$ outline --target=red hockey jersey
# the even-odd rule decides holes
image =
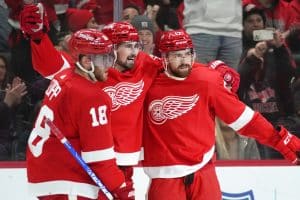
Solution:
[[[110,99],[103,91],[99,90],[99,83],[93,83],[70,70],[64,70],[55,76],[45,93],[44,100],[29,138],[26,159],[27,157],[27,173],[30,192],[37,196],[42,196],[52,194],[67,194],[77,195],[93,199],[97,198],[99,189],[92,180],[60,142],[51,131],[49,127],[43,123],[43,119],[47,117],[57,126],[73,146],[109,190],[113,190],[119,187],[125,180],[122,172],[117,168],[113,146],[113,140],[111,130],[111,103]]]
[[[136,58],[133,70],[121,73],[113,68],[109,71],[108,80],[103,84],[105,85],[103,89],[112,99],[112,127],[116,156],[118,165],[136,165],[141,158],[140,156],[141,152],[142,133],[143,127],[143,106],[145,97],[154,79],[158,74],[158,70],[161,65],[159,61],[155,64],[152,58],[143,52],[140,52]]]
[[[105,85],[103,89],[111,98],[112,102],[112,129],[114,140],[117,162],[118,165],[126,166],[127,165],[136,165],[140,159],[143,121],[143,103],[147,92],[154,79],[157,75],[162,65],[160,59],[153,58],[141,51],[136,57],[133,69],[122,73],[113,68],[109,70],[108,80],[104,83]],[[70,66],[67,60],[66,56],[61,56],[53,47],[53,46],[46,35],[39,45],[31,41],[32,51],[32,59],[35,70],[36,70],[44,76],[50,78],[59,71]]]
[[[168,78],[163,72],[156,78],[148,92],[145,102],[145,129],[143,137],[144,153],[144,171],[152,178],[172,178],[185,176],[196,171],[201,168],[211,160],[214,154],[215,134],[215,116],[217,116],[225,122],[232,128],[240,133],[257,139],[264,144],[273,144],[280,139],[275,129],[259,114],[255,112],[244,104],[232,93],[225,88],[222,79],[217,72],[199,64],[194,64],[191,74],[184,80],[176,80]]]

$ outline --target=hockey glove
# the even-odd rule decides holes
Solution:
[[[34,40],[41,40],[44,34],[49,31],[49,23],[45,11],[44,13],[44,8],[42,4],[40,3],[36,5],[33,4],[27,5],[26,4],[20,14],[20,23],[21,29],[25,37]]]
[[[217,60],[210,62],[208,65],[208,67],[216,70],[220,72],[222,77],[223,77],[225,83],[227,84],[225,85],[231,87],[231,91],[235,93],[236,93],[239,87],[240,80],[240,76],[237,71],[233,69],[228,66],[223,62],[219,60]]]
[[[112,192],[113,195],[116,200],[134,200],[135,198],[134,190],[133,185],[133,183],[131,182],[126,182],[124,187],[123,184],[121,187],[117,189]]]
[[[300,159],[299,155],[300,151],[300,140],[297,136],[293,135],[286,130],[283,126],[280,126],[279,134],[281,139],[276,143],[278,144],[272,145],[272,146],[284,156],[284,158],[292,162],[293,164],[300,165]]]
[[[123,184],[121,184],[123,185],[119,188],[112,191],[112,194],[114,198],[114,200],[134,200],[135,198],[133,184],[132,182],[127,182]],[[98,200],[107,200],[107,199],[103,192],[101,191],[99,191],[99,195]]]

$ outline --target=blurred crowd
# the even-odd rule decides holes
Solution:
[[[120,21],[130,22],[137,29],[142,46],[143,51],[156,56],[160,56],[157,49],[159,40],[163,31],[183,28],[192,37],[198,61],[202,63],[208,63],[215,60],[222,60],[231,67],[237,70],[240,75],[240,83],[237,93],[240,99],[254,110],[258,111],[274,125],[283,125],[296,135],[300,137],[300,0],[210,0],[125,0],[121,1],[103,0],[41,0],[49,21],[49,37],[58,50],[68,52],[68,41],[72,33],[84,28],[91,28],[101,30],[103,26],[111,22],[118,17]],[[45,91],[50,82],[37,73],[33,68],[31,57],[30,41],[21,33],[19,16],[24,4],[32,2],[29,0],[0,0],[0,121],[0,160],[24,160],[27,140],[34,120]],[[249,138],[237,134],[220,120],[216,118],[216,135],[217,159],[281,159],[281,155],[277,152],[266,147]],[[116,12],[115,8],[122,5],[123,9],[120,13]],[[117,1],[119,5],[112,5]]]

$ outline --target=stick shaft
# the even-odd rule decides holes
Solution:
[[[111,194],[107,189],[103,183],[101,181],[96,175],[93,171],[86,163],[73,147],[69,141],[67,139],[61,132],[54,124],[51,120],[47,119],[45,119],[45,122],[50,128],[54,134],[60,141],[71,154],[75,159],[81,166],[84,170],[92,179],[99,187],[109,200],[113,200],[113,196]]]

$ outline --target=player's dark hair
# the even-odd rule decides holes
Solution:
[[[138,14],[141,15],[142,14],[141,11],[140,7],[136,6],[138,5],[133,4],[129,4],[125,6],[124,6],[123,10],[124,10],[128,8],[132,8],[136,10],[137,10]]]

